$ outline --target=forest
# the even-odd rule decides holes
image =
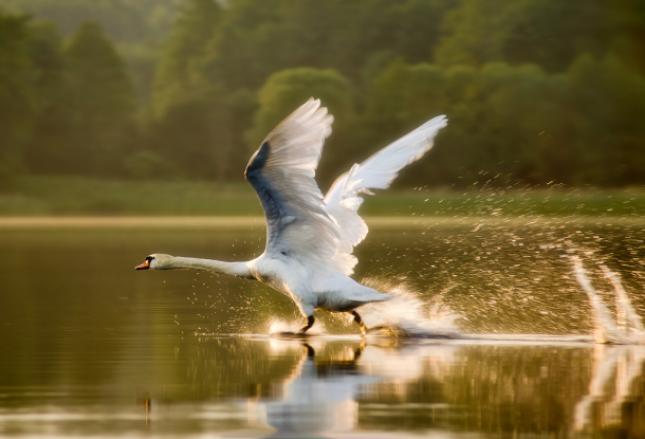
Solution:
[[[238,181],[247,159],[270,128],[309,96],[320,97],[335,116],[334,133],[327,144],[319,170],[320,181],[329,182],[333,175],[434,115],[447,114],[451,124],[441,134],[430,157],[409,170],[399,184],[406,187],[432,185],[446,187],[528,185],[551,185],[611,187],[645,184],[645,2],[637,0],[262,0],[0,0],[0,188],[10,188],[17,175],[61,175],[140,180],[156,179]]]

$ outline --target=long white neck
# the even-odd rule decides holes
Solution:
[[[235,276],[244,277],[252,277],[247,262],[231,262],[189,257],[174,256],[166,266],[167,269],[184,268],[219,272]]]

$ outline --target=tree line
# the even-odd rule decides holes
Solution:
[[[93,3],[99,12],[117,10],[134,11],[118,24],[81,21],[75,26],[57,20],[52,0],[28,0],[49,12],[30,16],[9,8],[0,13],[0,181],[21,173],[141,178],[238,179],[249,155],[272,126],[309,96],[319,96],[337,118],[319,170],[323,181],[432,116],[444,112],[451,119],[431,157],[414,166],[402,182],[407,185],[489,185],[566,183],[608,186],[645,183],[645,57],[645,5],[637,0],[489,0],[359,0],[264,0],[168,0],[156,3],[170,28],[163,33],[140,8],[145,2],[106,0]],[[152,64],[132,62],[133,46],[149,54]],[[78,5],[76,0],[57,0],[58,7]]]

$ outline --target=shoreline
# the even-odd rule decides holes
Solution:
[[[164,228],[169,227],[192,228],[245,228],[264,227],[265,219],[260,216],[6,216],[0,218],[0,229],[71,228]],[[578,215],[563,216],[533,215],[530,216],[381,216],[368,216],[364,218],[368,226],[377,228],[396,227],[461,226],[471,226],[476,227],[502,225],[529,226],[570,223],[592,225],[645,225],[645,216],[600,216]]]

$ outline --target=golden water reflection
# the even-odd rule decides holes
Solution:
[[[243,259],[261,252],[264,230],[205,228],[125,228],[0,230],[0,436],[65,437],[81,436],[108,437],[424,437],[645,437],[643,346],[596,347],[590,343],[513,340],[399,344],[372,340],[363,347],[357,338],[312,337],[307,344],[293,340],[203,334],[264,333],[272,319],[298,320],[291,302],[255,283],[198,273],[138,273],[130,269],[143,255],[158,250],[197,256]],[[592,335],[591,310],[559,243],[572,240],[581,248],[594,247],[594,254],[620,275],[636,312],[643,316],[642,268],[645,252],[640,225],[573,223],[564,226],[508,224],[486,225],[434,225],[414,230],[374,229],[361,251],[360,277],[368,275],[408,284],[416,296],[428,302],[445,290],[444,304],[457,313],[462,331]],[[344,333],[353,329],[320,313],[330,333]],[[596,289],[611,291],[591,263],[584,260]]]
[[[219,337],[186,343],[174,358],[146,359],[137,365],[125,360],[114,376],[101,385],[65,385],[64,380],[29,389],[25,386],[3,386],[0,390],[0,434],[66,436],[72,433],[125,435],[134,434],[199,436],[208,432],[246,437],[384,437],[395,431],[397,437],[443,431],[455,435],[565,437],[601,432],[608,437],[637,437],[645,435],[643,377],[644,347],[629,346],[609,347],[586,345],[466,344],[454,342],[392,346],[362,342],[358,339],[311,338],[308,342],[244,337]]]

